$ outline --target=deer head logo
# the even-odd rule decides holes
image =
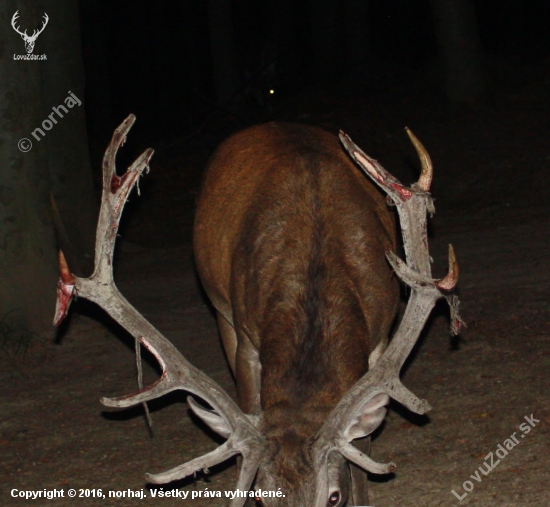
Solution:
[[[17,33],[21,35],[25,43],[25,48],[28,54],[32,53],[34,49],[35,41],[45,28],[49,20],[49,19],[46,13],[44,13],[44,19],[42,27],[38,30],[34,30],[33,35],[29,36],[26,29],[23,33],[16,25],[16,21],[19,16],[18,10],[12,17],[11,23],[12,27]]]

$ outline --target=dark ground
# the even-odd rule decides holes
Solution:
[[[550,312],[550,262],[548,257],[550,162],[550,81],[541,67],[499,64],[491,69],[495,86],[491,101],[480,107],[450,109],[438,95],[431,74],[388,69],[363,79],[368,86],[340,83],[309,91],[283,103],[279,118],[318,124],[332,131],[342,128],[365,150],[406,183],[414,181],[418,163],[402,129],[407,124],[428,148],[435,165],[434,193],[437,211],[431,223],[431,249],[437,277],[445,272],[447,243],[453,243],[461,268],[460,290],[462,314],[469,326],[454,343],[447,334],[448,318],[444,306],[438,306],[405,374],[405,384],[434,407],[427,417],[417,417],[394,405],[373,445],[373,457],[379,461],[393,460],[398,466],[395,476],[373,478],[371,504],[381,507],[398,505],[424,507],[465,505],[511,507],[547,507],[550,503],[548,483],[550,463],[550,338],[548,332]],[[98,397],[119,395],[134,391],[133,342],[105,317],[83,301],[74,307],[70,323],[54,345],[48,338],[35,342],[23,359],[2,359],[0,375],[0,484],[0,506],[27,504],[10,496],[10,490],[66,489],[139,490],[146,487],[143,473],[166,470],[214,447],[212,439],[189,414],[183,395],[175,394],[151,404],[155,426],[155,439],[150,438],[140,409],[116,412],[103,409]],[[149,175],[142,182],[142,198],[133,197],[118,249],[117,278],[121,291],[195,364],[233,393],[232,381],[217,337],[216,323],[195,278],[190,241],[194,202],[204,162],[212,147],[206,142],[181,151],[177,145],[158,146]],[[480,483],[471,478],[489,453],[496,450],[532,414],[539,421]],[[79,498],[72,500],[33,500],[35,506],[56,505],[179,505],[184,500],[149,498],[145,500]],[[235,470],[224,468],[203,479],[185,481],[176,485],[192,491],[234,489]],[[196,499],[193,506],[225,506],[221,499]],[[462,496],[467,479],[474,488],[460,503],[451,490]],[[154,369],[146,365],[148,380],[154,379]]]

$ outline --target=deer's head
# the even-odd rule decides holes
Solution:
[[[12,17],[11,24],[13,28],[23,39],[25,43],[25,48],[28,54],[32,54],[36,40],[40,34],[45,28],[49,20],[49,19],[46,13],[44,13],[42,26],[39,30],[34,30],[33,34],[29,36],[26,29],[23,33],[16,24],[16,21],[19,16],[18,10]]]

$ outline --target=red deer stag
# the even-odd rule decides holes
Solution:
[[[395,223],[384,198],[345,153],[335,136],[317,128],[296,124],[272,123],[251,128],[222,143],[209,164],[198,205],[194,241],[198,272],[217,313],[220,332],[238,387],[239,406],[213,380],[190,364],[114,287],[112,261],[119,219],[128,195],[154,153],[148,149],[121,177],[115,174],[115,155],[136,118],[130,116],[116,131],[104,157],[103,196],[97,232],[95,270],[89,279],[74,278],[60,254],[61,273],[55,322],[63,319],[74,293],[97,303],[155,355],[164,371],[157,382],[135,394],[115,399],[101,399],[106,406],[126,407],[150,400],[176,389],[185,390],[209,403],[209,410],[188,397],[190,407],[208,426],[228,440],[215,450],[164,473],[146,476],[151,483],[164,483],[185,477],[240,454],[240,469],[236,489],[245,493],[232,498],[231,507],[244,506],[253,484],[257,501],[269,506],[336,506],[366,503],[365,472],[390,473],[396,465],[377,463],[361,450],[366,439],[383,421],[390,396],[416,413],[425,413],[430,407],[402,385],[398,375],[437,299],[446,297],[452,309],[452,329],[457,333],[460,323],[456,296],[443,295],[455,287],[459,270],[451,247],[449,251],[449,272],[441,281],[432,279],[426,229],[427,214],[434,211],[429,191],[432,175],[431,160],[421,143],[407,130],[422,162],[420,181],[406,188],[342,134],[339,139],[362,170],[388,194],[388,201],[398,208],[407,262],[395,256]],[[387,337],[398,303],[398,286],[391,269],[412,289],[403,319],[388,346]]]

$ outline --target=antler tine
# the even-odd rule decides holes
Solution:
[[[20,31],[19,27],[17,25],[16,27],[16,22],[19,17],[19,11],[17,10],[14,14],[11,21],[12,26],[15,31],[22,36],[26,36],[26,29],[24,33]]]
[[[208,453],[195,459],[164,472],[156,474],[145,474],[146,480],[154,484],[163,484],[189,476],[198,471],[203,470],[223,462],[240,452],[233,447],[231,440],[227,440],[223,445]]]
[[[454,289],[458,281],[459,275],[459,268],[458,264],[453,247],[450,243],[449,246],[448,254],[449,262],[449,267],[448,274],[442,279],[435,282],[435,284],[440,290],[450,291]]]
[[[38,33],[41,33],[45,28],[48,23],[49,19],[49,18],[47,14],[48,13],[44,13],[43,17],[44,17],[43,25],[41,29],[40,29]]]
[[[452,246],[449,250],[449,274],[440,281],[432,280],[427,235],[427,214],[434,212],[432,199],[428,191],[432,176],[432,165],[428,153],[417,138],[407,128],[407,133],[414,145],[421,160],[422,173],[418,183],[409,188],[403,185],[380,165],[356,146],[346,134],[341,133],[340,138],[351,156],[371,179],[385,191],[398,209],[407,263],[403,262],[392,252],[387,253],[388,261],[400,279],[412,289],[409,300],[401,322],[387,349],[373,368],[363,376],[341,400],[326,420],[318,435],[316,451],[319,460],[325,460],[329,452],[335,450],[366,470],[382,470],[384,465],[374,464],[364,458],[344,437],[342,428],[348,421],[348,414],[353,413],[354,408],[381,393],[385,393],[416,413],[422,414],[431,409],[425,399],[421,400],[404,386],[399,379],[400,371],[416,342],[434,305],[439,298],[446,297],[451,307],[453,329],[458,329],[461,322],[458,312],[458,298],[443,295],[440,290],[451,290],[456,284],[458,277],[458,267]]]
[[[396,468],[396,464],[392,462],[386,463],[379,463],[374,461],[367,455],[359,451],[357,448],[350,444],[346,444],[340,449],[343,456],[355,464],[372,473],[379,474],[385,474],[393,472]]]
[[[102,163],[103,175],[103,189],[111,188],[108,184],[116,173],[115,159],[119,148],[125,143],[127,134],[132,127],[136,120],[135,115],[131,114],[115,129],[111,140],[105,152]]]
[[[376,160],[371,158],[356,145],[346,133],[340,131],[339,136],[340,140],[351,157],[357,164],[373,181],[376,184],[386,192],[392,199],[396,196],[397,201],[394,201],[396,204],[402,200],[408,200],[413,195],[411,191],[379,164]]]
[[[415,148],[421,162],[422,172],[421,170],[421,175],[417,183],[418,187],[425,192],[429,192],[433,176],[433,167],[430,156],[424,146],[407,126],[405,130]]]
[[[58,258],[60,267],[60,274],[62,281],[66,284],[74,284],[76,279],[74,275],[70,271],[68,264],[62,250],[59,250],[58,254]]]
[[[53,322],[53,326],[59,326],[66,316],[74,295],[75,290],[76,278],[70,271],[66,260],[62,251],[60,249],[59,254],[60,276],[57,286],[57,294],[55,312]]]
[[[115,131],[103,158],[103,187],[102,200],[96,235],[95,256],[95,270],[91,278],[98,277],[112,280],[112,271],[114,248],[123,207],[132,189],[143,172],[149,169],[149,162],[154,153],[152,149],[146,149],[121,177],[117,176],[115,161],[118,150],[125,140],[127,134],[135,122],[136,117],[131,113]]]
[[[59,324],[62,320],[73,296],[77,294],[99,305],[137,340],[141,342],[157,359],[163,371],[158,381],[136,393],[119,398],[104,398],[100,400],[108,407],[126,407],[156,398],[176,389],[186,390],[200,397],[209,403],[226,423],[230,432],[229,440],[218,449],[167,472],[149,478],[158,482],[165,482],[188,475],[199,469],[219,463],[238,453],[244,456],[255,455],[264,444],[263,438],[250,418],[243,413],[227,393],[212,379],[189,363],[174,346],[131,305],[117,289],[113,279],[113,253],[121,214],[127,198],[143,171],[147,170],[153,150],[147,149],[121,177],[117,176],[115,165],[116,154],[135,120],[135,116],[130,114],[116,130],[106,151],[103,163],[103,194],[96,235],[95,270],[91,277],[84,279],[71,275],[64,257],[60,254],[60,268],[62,275],[58,284],[58,297],[55,322]],[[251,472],[247,470],[245,479],[249,479]]]

